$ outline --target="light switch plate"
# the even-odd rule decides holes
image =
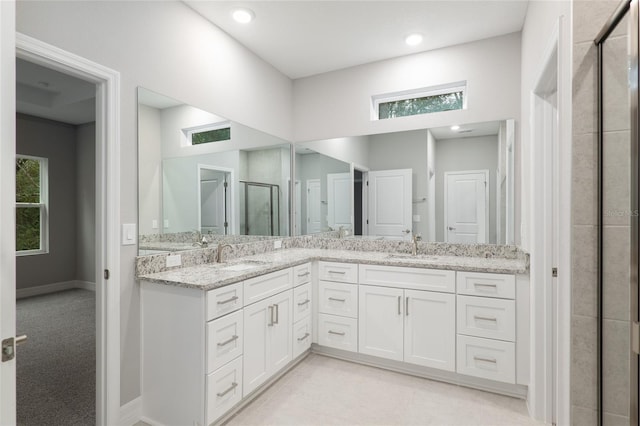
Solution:
[[[152,222],[152,229],[158,229],[158,221],[157,219],[153,219]]]
[[[274,243],[274,249],[280,249],[282,246],[282,240],[275,240]]]
[[[136,228],[136,223],[132,224],[122,224],[122,245],[136,245],[136,235],[137,237]]]
[[[166,258],[166,267],[172,267],[181,266],[181,256],[180,254],[177,254],[173,255],[168,255]]]

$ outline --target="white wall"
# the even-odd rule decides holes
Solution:
[[[500,120],[520,117],[520,33],[513,34],[350,68],[301,79],[294,81],[294,141],[306,141],[444,126],[455,123],[465,123]],[[374,95],[447,83],[467,80],[468,100],[467,109],[386,120],[371,120],[371,96]]]
[[[427,234],[423,236],[424,239],[431,242],[436,241],[436,201],[435,172],[437,161],[436,159],[435,148],[436,141],[431,132],[432,131],[427,130],[427,176],[428,180],[427,193],[427,219],[428,225],[427,230]]]
[[[137,217],[137,180],[136,87],[141,86],[244,124],[290,140],[292,136],[292,84],[290,80],[181,2],[93,1],[89,2],[23,1],[16,4],[16,26],[18,31],[121,72],[121,177],[121,222],[136,223]],[[140,304],[139,291],[134,279],[134,261],[137,246],[124,246],[121,251],[121,403],[126,403],[140,395]]]
[[[77,126],[76,132],[77,196],[77,239],[76,248],[77,252],[76,273],[76,279],[92,283],[96,282],[95,252],[96,254],[95,207],[95,167],[96,129],[95,122]]]
[[[317,152],[342,161],[355,164],[362,167],[368,168],[369,148],[369,136],[356,136],[354,137],[343,137],[331,139],[309,141],[295,145],[303,146]]]

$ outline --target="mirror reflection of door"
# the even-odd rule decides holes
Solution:
[[[229,234],[228,205],[229,179],[228,173],[214,169],[209,169],[204,166],[200,166],[200,231],[204,234],[212,234],[225,235]]]
[[[293,235],[302,235],[302,220],[301,216],[302,208],[302,194],[301,183],[298,179],[295,182],[295,202],[294,219],[293,223],[295,228]]]
[[[310,179],[306,181],[307,191],[307,204],[306,208],[307,216],[307,234],[316,233],[321,232],[321,187],[319,179]]]
[[[412,225],[412,169],[398,169],[400,170],[369,171],[367,175],[368,185],[368,235],[402,238],[406,238],[411,235]]]
[[[351,173],[335,173],[327,175],[327,188],[328,226],[335,230],[341,227],[347,228],[351,228],[351,190],[352,182]]]
[[[444,186],[445,210],[444,214],[445,220],[445,241],[451,243],[486,243],[489,224],[488,206],[489,190],[488,186],[489,174],[488,169],[478,171],[467,171],[445,172]]]

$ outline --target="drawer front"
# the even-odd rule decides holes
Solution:
[[[457,373],[508,383],[515,384],[515,343],[509,342],[459,335],[457,337]]]
[[[459,295],[457,298],[457,333],[472,336],[509,341],[515,341],[515,331],[516,327],[515,310],[515,300],[498,299]]]
[[[358,332],[357,320],[352,318],[348,318],[331,315],[319,314],[318,321],[318,342],[320,345],[349,351],[357,352],[358,348],[357,340]]]
[[[210,374],[206,377],[206,403],[207,411],[206,416],[207,420],[207,424],[211,424],[239,402],[242,398],[242,357],[238,357],[221,368]]]
[[[310,348],[312,341],[312,326],[311,317],[307,315],[307,317],[295,323],[293,327],[293,359],[297,358],[300,355]]]
[[[310,315],[311,311],[311,283],[308,283],[295,288],[294,287],[293,294],[294,299],[293,306],[293,321],[294,323]]]
[[[221,318],[208,322],[206,326],[207,346],[207,373],[213,372],[228,362],[243,354],[243,311],[238,311]]]
[[[298,265],[293,268],[293,274],[294,286],[299,286],[299,285],[307,283],[311,281],[311,263],[305,263],[307,264]]]
[[[443,270],[373,265],[359,265],[359,283],[373,285],[409,289],[434,291],[451,293],[455,293],[455,272]]]
[[[207,292],[207,321],[214,319],[243,307],[243,282],[238,283],[222,287]]]
[[[484,296],[509,299],[515,299],[515,275],[472,272],[458,272],[456,280],[457,293],[462,294],[476,296]]]
[[[319,280],[350,283],[358,283],[358,265],[356,264],[341,263],[335,262],[325,262],[321,261],[319,264]]]
[[[293,273],[292,268],[274,272],[250,279],[244,281],[244,304],[247,305],[256,302],[272,295],[276,294],[293,287]]]
[[[320,313],[337,315],[354,318],[358,317],[358,285],[337,283],[325,281],[320,281],[318,295],[319,299],[318,304]]]

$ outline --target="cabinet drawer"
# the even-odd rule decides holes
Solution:
[[[318,341],[319,345],[355,352],[358,350],[357,338],[358,334],[358,328],[356,319],[323,314],[319,314],[318,319]]]
[[[207,357],[207,373],[212,372],[243,353],[243,311],[236,312],[207,323],[206,327]]]
[[[293,321],[294,323],[310,315],[311,311],[311,285],[312,284],[308,283],[295,288],[294,287],[293,294],[294,299],[293,302]]]
[[[463,374],[509,383],[515,383],[515,343],[460,335],[457,335],[457,372]]]
[[[451,293],[455,293],[455,272],[444,270],[403,267],[399,267],[375,265],[359,265],[359,284],[365,284],[408,289],[435,291]]]
[[[319,312],[322,313],[344,316],[353,318],[357,318],[358,314],[358,285],[329,282],[327,281],[320,281],[318,294],[319,300]]]
[[[319,264],[319,280],[350,283],[358,283],[358,265],[356,264],[341,263],[335,262],[325,262],[321,261]]]
[[[293,267],[293,273],[294,287],[303,284],[310,282],[311,278],[311,263],[304,264]]]
[[[243,282],[238,283],[222,287],[207,292],[207,321],[211,320],[236,310],[242,308],[243,304]]]
[[[472,272],[458,272],[456,280],[457,293],[462,294],[476,296],[485,296],[509,299],[515,299],[515,275]]]
[[[293,359],[297,358],[300,355],[310,348],[311,344],[312,336],[311,317],[307,316],[306,318],[302,319],[294,324],[293,329]]]
[[[247,305],[256,302],[272,295],[276,294],[293,287],[293,275],[292,268],[274,272],[261,276],[249,279],[244,281],[244,304]]]
[[[206,403],[207,411],[206,416],[207,420],[206,424],[211,424],[239,402],[242,398],[242,357],[239,357],[207,376],[206,381]]]
[[[473,336],[510,341],[515,341],[515,300],[498,299],[468,296],[459,296],[457,298],[457,333]]]

